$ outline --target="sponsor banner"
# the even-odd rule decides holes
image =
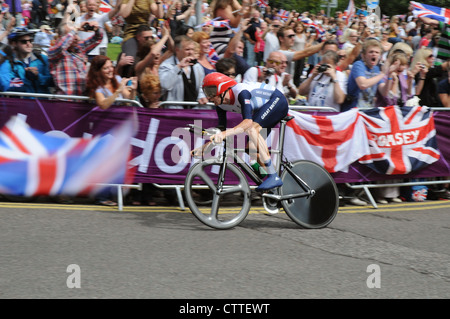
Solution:
[[[170,184],[183,184],[188,170],[197,161],[190,157],[190,150],[201,145],[204,140],[182,129],[189,123],[207,128],[214,127],[217,122],[217,116],[215,110],[190,110],[150,109],[122,106],[115,106],[107,110],[102,110],[93,104],[50,100],[40,100],[9,98],[0,98],[0,127],[4,125],[11,117],[16,115],[24,119],[30,127],[46,132],[50,132],[55,136],[87,137],[105,133],[129,117],[134,111],[137,113],[139,126],[138,132],[132,140],[132,157],[130,162],[135,168],[135,182]],[[433,112],[435,124],[437,145],[440,153],[440,159],[416,172],[400,175],[388,175],[379,173],[356,161],[349,166],[346,172],[341,171],[332,173],[337,183],[350,182],[358,182],[407,178],[438,177],[450,176],[450,138],[450,134],[447,129],[450,125],[450,112]],[[230,127],[240,122],[240,117],[236,114],[228,114],[228,123]],[[294,138],[306,139],[310,137],[312,133],[304,132],[303,136],[286,135],[286,141],[292,142]],[[330,123],[325,122],[330,128],[334,127],[340,131],[347,130],[346,126],[340,127],[333,123],[335,118],[330,118]],[[307,114],[316,115],[315,122],[325,113],[316,112]],[[339,159],[340,150],[337,145],[335,155]],[[276,139],[276,134],[272,134],[269,144]],[[352,152],[356,151],[353,146],[349,146]]]

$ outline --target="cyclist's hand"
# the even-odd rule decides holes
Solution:
[[[223,140],[223,137],[222,132],[220,133],[218,133],[211,136],[210,139],[213,144],[221,144]]]

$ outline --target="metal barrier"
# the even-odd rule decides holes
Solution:
[[[403,186],[425,185],[442,184],[450,184],[450,180],[445,180],[440,180],[413,182],[378,183],[357,184],[345,183],[349,188],[359,190],[364,190],[370,202],[374,208],[378,207],[369,189],[377,188]],[[38,98],[52,100],[62,100],[85,101],[88,103],[94,103],[93,99],[86,96],[47,94],[40,94],[16,92],[0,92],[0,95],[7,96],[25,98]],[[118,202],[118,209],[123,211],[123,188],[131,188],[142,189],[142,184],[99,184],[117,188]],[[176,191],[180,209],[185,210],[182,192],[184,185],[174,184],[163,184],[153,183],[153,185],[161,189],[175,189]],[[214,104],[208,103],[205,105],[201,105],[197,102],[171,101],[163,101],[160,106],[165,107],[171,105],[180,105],[184,108],[191,109],[197,107],[214,107]],[[317,111],[332,112],[336,112],[333,108],[329,107],[315,106],[307,106],[291,105],[289,110],[312,112]],[[126,104],[138,107],[143,108],[143,105],[137,101],[125,99],[117,99],[114,104]],[[434,111],[450,111],[450,108],[437,108],[429,108]],[[207,187],[199,185],[194,188],[203,189]]]
[[[86,96],[66,95],[48,94],[36,93],[14,92],[0,92],[0,95],[17,97],[26,98],[41,98],[51,100],[71,100],[91,102],[94,103],[95,101],[91,98]],[[144,107],[139,101],[126,99],[116,99],[114,104],[129,104],[134,105],[138,107]]]

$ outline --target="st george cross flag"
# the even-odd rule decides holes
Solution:
[[[440,156],[437,146],[435,126],[432,111],[428,108],[419,106],[407,107],[389,106],[387,107],[374,108],[366,111],[359,111],[366,125],[368,133],[370,148],[370,153],[359,160],[360,163],[366,164],[374,170],[379,173],[390,175],[399,174],[406,174],[420,169],[438,160]]]
[[[347,27],[348,26],[350,25],[352,21],[356,11],[355,7],[354,2],[353,0],[350,0],[347,8],[344,12],[344,18],[346,22]]]
[[[13,116],[0,131],[0,193],[14,195],[26,196],[47,195],[94,195],[106,186],[98,184],[116,183],[123,184],[131,181],[132,175],[128,175],[131,171],[127,168],[131,150],[131,139],[135,132],[136,126],[135,119],[125,120],[123,124],[113,129],[107,134],[87,139],[83,138],[59,137],[49,135],[31,128],[21,119]]]
[[[413,9],[412,13],[417,17],[427,17],[436,20],[441,21],[449,25],[450,21],[450,9],[447,8],[443,8],[434,6],[413,1],[411,1],[411,6],[412,4]]]
[[[286,130],[286,136],[284,146],[284,154],[288,160],[304,159],[313,161],[323,166],[328,172],[347,171],[350,164],[356,161],[361,157],[367,154],[369,148],[364,123],[356,108],[345,112],[334,115],[321,116],[323,115],[313,115],[290,111],[289,115],[296,117],[287,123]]]

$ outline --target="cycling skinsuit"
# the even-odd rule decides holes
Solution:
[[[230,104],[223,104],[218,106],[217,111],[219,118],[219,125],[224,125],[226,128],[226,115],[224,111],[233,112],[242,114],[243,119],[251,119],[259,124],[264,128],[273,128],[282,119],[287,115],[289,108],[288,102],[283,93],[274,87],[263,83],[253,82],[255,83],[239,83],[230,89]]]

